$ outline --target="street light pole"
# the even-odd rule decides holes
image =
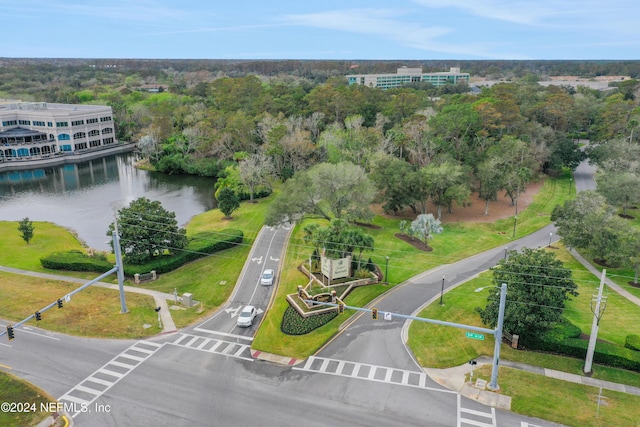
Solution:
[[[551,245],[551,242],[553,234],[551,231],[549,234],[549,242],[548,246],[550,249]]]
[[[511,237],[515,237],[516,233],[517,218],[517,214],[516,216],[515,214],[514,219],[513,236]]]
[[[443,304],[443,294],[445,281],[445,277],[443,274],[442,281],[441,293],[440,302],[441,307]]]
[[[491,378],[488,388],[489,390],[496,391],[500,388],[497,383],[499,359],[500,355],[500,349],[502,338],[504,315],[506,300],[507,284],[503,283],[501,287],[500,301],[498,317],[494,338],[495,340],[494,354]]]
[[[386,256],[385,276],[385,284],[387,284],[389,283],[388,278],[388,270],[389,256]]]

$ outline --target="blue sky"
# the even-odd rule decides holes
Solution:
[[[176,0],[0,0],[3,39],[0,45],[0,57],[134,58],[237,59],[398,59],[419,60],[442,59],[640,59],[640,0],[544,0],[530,1],[508,0],[264,0],[260,1]]]

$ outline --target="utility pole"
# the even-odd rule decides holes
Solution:
[[[443,296],[445,280],[445,276],[443,274],[442,281],[441,291],[440,302],[441,307],[443,304]]]
[[[124,289],[124,272],[122,260],[120,243],[119,238],[118,226],[117,217],[114,222],[115,227],[114,228],[113,237],[114,251],[116,260],[117,274],[119,289],[120,298],[121,304],[121,313],[124,314],[128,312],[126,304]]]
[[[606,274],[606,269],[603,269],[598,294],[593,296],[591,304],[591,310],[594,316],[587,352],[585,364],[583,371],[586,374],[591,374],[592,370],[593,355],[595,350],[596,342],[600,319],[601,319],[606,308],[606,296],[603,297],[603,291]]]
[[[501,287],[500,301],[498,319],[494,336],[495,342],[494,355],[491,378],[490,382],[487,387],[489,390],[496,391],[500,389],[499,385],[497,383],[500,353],[500,348],[502,339],[504,316],[506,301],[507,284],[503,283]]]

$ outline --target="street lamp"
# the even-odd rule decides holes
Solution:
[[[389,256],[386,256],[385,276],[385,284],[387,284],[389,283],[388,278],[388,270]]]
[[[443,303],[443,294],[445,281],[445,277],[443,274],[442,281],[441,293],[440,300],[440,304],[442,307]]]
[[[487,387],[489,390],[496,391],[500,388],[497,383],[499,359],[500,355],[500,348],[502,337],[506,299],[507,284],[503,283],[499,289],[501,289],[500,297],[500,301],[497,324],[494,333],[495,344],[494,349],[494,354],[491,378],[489,385]],[[476,288],[475,292],[479,292],[488,287]],[[492,287],[499,288],[496,286],[490,286]]]
[[[553,234],[551,231],[549,234],[549,242],[548,246],[550,249],[551,245],[551,242]]]
[[[517,217],[517,215],[515,215],[514,218],[513,235],[512,237],[515,237],[516,233]]]

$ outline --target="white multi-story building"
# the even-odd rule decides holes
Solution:
[[[427,82],[437,87],[449,84],[469,83],[470,74],[460,72],[460,68],[452,68],[447,72],[422,73],[422,68],[412,68],[402,67],[397,69],[397,74],[370,74],[346,75],[349,85],[357,84],[375,88],[388,89],[400,87],[405,84],[412,83]]]
[[[16,100],[0,100],[0,161],[18,158],[39,158],[46,157],[56,154],[87,152],[114,145],[118,142],[116,138],[112,110],[110,106],[88,105],[60,104],[40,102],[23,102]]]

